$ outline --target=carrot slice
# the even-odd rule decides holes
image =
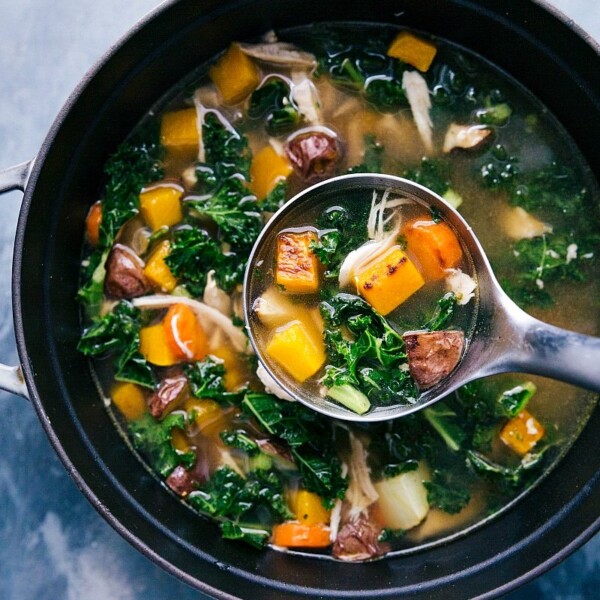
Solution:
[[[455,267],[460,261],[463,255],[462,249],[456,236],[448,224],[444,222],[436,222],[431,219],[418,218],[407,223],[403,231],[407,244],[407,250],[415,256],[421,268],[421,272],[426,280],[438,280],[443,278],[447,275],[446,270]]]
[[[322,523],[310,525],[301,524],[293,521],[289,521],[274,526],[273,531],[272,540],[274,545],[286,547],[324,548],[331,544],[330,535],[330,528]]]
[[[97,246],[99,242],[100,227],[102,219],[102,205],[100,201],[96,201],[91,207],[86,218],[86,230],[88,242],[93,246]]]
[[[201,360],[208,354],[208,340],[206,334],[197,319],[191,308],[184,304],[174,304],[169,309],[163,321],[163,325],[167,342],[174,355],[180,360],[185,361]]]

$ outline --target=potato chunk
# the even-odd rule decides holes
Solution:
[[[311,242],[318,240],[315,231],[305,231],[303,232],[285,232],[278,235],[277,242],[276,273],[276,283],[284,288],[286,293],[301,294],[316,293],[319,289],[319,264],[317,258],[310,249]]]
[[[275,330],[266,348],[266,354],[299,382],[303,382],[316,373],[322,366],[326,359],[324,341],[316,335],[312,327],[305,326],[299,321],[293,321]]]
[[[387,315],[401,304],[424,285],[424,279],[413,263],[398,246],[394,246],[378,260],[360,272],[355,278],[357,290],[370,305],[382,315]]]

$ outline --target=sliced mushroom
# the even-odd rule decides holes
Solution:
[[[446,133],[443,146],[443,152],[447,153],[457,148],[468,150],[473,150],[479,148],[485,143],[490,140],[493,132],[492,129],[483,125],[461,125],[453,122],[449,127]]]
[[[239,43],[239,47],[246,55],[266,63],[292,68],[312,69],[316,67],[317,62],[315,56],[312,54],[301,50],[293,44],[282,42],[275,42],[273,43],[255,44]]]
[[[432,387],[450,374],[459,363],[464,346],[464,332],[456,330],[434,331],[408,332],[403,335],[408,358],[409,369],[412,377],[420,388],[425,389]]]

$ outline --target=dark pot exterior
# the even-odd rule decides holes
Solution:
[[[242,545],[221,540],[213,524],[193,514],[143,467],[112,423],[100,399],[85,359],[75,349],[80,328],[76,295],[83,225],[89,202],[102,184],[100,166],[145,112],[176,82],[234,40],[252,37],[266,31],[318,21],[352,20],[396,23],[433,33],[476,51],[515,76],[550,108],[574,138],[591,166],[600,164],[600,58],[597,47],[539,2],[520,0],[402,0],[356,1],[304,0],[300,6],[290,0],[182,0],[166,3],[132,31],[79,86],[53,126],[36,161],[28,183],[18,227],[13,275],[15,328],[22,367],[32,399],[52,444],[82,491],[102,515],[138,549],[181,579],[218,598],[394,598],[398,597],[443,598],[489,597],[503,593],[549,568],[590,537],[600,527],[600,462],[594,432],[600,428],[600,415],[597,410],[579,439],[557,468],[503,516],[450,543],[369,564],[352,565],[287,555],[271,551],[257,552]]]

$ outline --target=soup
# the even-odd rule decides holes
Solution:
[[[405,176],[432,189],[457,207],[477,232],[506,290],[518,302],[545,321],[593,335],[598,332],[598,235],[594,232],[599,196],[590,172],[559,123],[519,85],[480,58],[441,40],[396,28],[322,25],[268,34],[257,44],[236,43],[169,93],[118,148],[105,165],[106,183],[87,217],[80,296],[85,315],[79,350],[92,357],[99,388],[123,433],[129,437],[140,456],[172,492],[201,514],[213,518],[225,538],[343,560],[365,560],[418,547],[467,530],[503,509],[551,468],[574,440],[594,406],[594,398],[580,390],[538,378],[508,375],[472,383],[432,408],[391,422],[365,425],[334,421],[287,399],[256,362],[241,320],[242,279],[250,250],[263,226],[284,201],[316,180],[347,172],[382,172]],[[359,303],[363,314],[351,313],[351,328],[367,316],[398,345],[391,361],[403,354],[401,332],[430,323],[447,286],[432,281],[422,300],[383,307],[347,288],[342,303],[317,294],[301,308],[302,318],[318,324],[329,309]],[[310,261],[316,256],[319,288],[327,289],[339,277],[344,257],[369,237],[368,214],[344,219],[339,207],[324,205],[314,219],[323,218],[305,248]],[[260,295],[272,289],[280,305],[298,307],[297,297],[269,284],[270,273],[255,272],[255,281],[264,276]],[[473,304],[466,303],[447,326],[467,331]],[[387,394],[375,394],[369,402],[397,401],[397,389],[389,384]],[[346,319],[335,336],[342,354],[348,346]],[[389,369],[365,365],[380,386]],[[395,217],[381,226],[382,235],[394,231]],[[296,358],[290,350],[279,363],[289,367]],[[468,275],[467,263],[450,266]],[[312,383],[323,386],[318,369]]]

